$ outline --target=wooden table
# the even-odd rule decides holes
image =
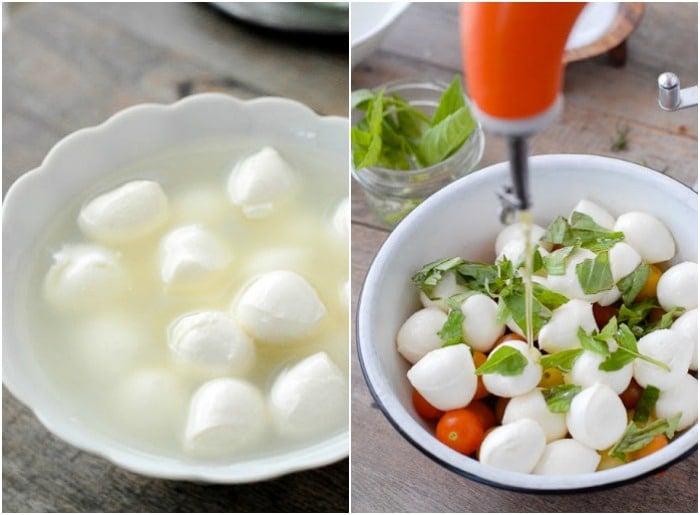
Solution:
[[[605,55],[569,65],[566,72],[564,113],[560,121],[532,141],[532,149],[535,154],[571,152],[607,155],[644,163],[687,184],[693,184],[698,177],[697,108],[675,113],[664,113],[656,106],[656,76],[663,71],[675,71],[687,87],[697,80],[697,4],[648,4],[642,22],[627,41],[627,65],[621,68],[610,67]],[[602,512],[606,511],[679,512],[697,512],[697,452],[660,475],[651,476],[625,486],[578,494],[532,495],[497,489],[468,480],[443,468],[422,454],[396,432],[374,403],[362,376],[353,345],[352,397],[352,510],[360,512],[447,512]],[[378,52],[352,70],[352,89],[377,86],[392,79],[407,77],[431,77],[449,81],[461,68],[456,4],[415,4],[411,6],[390,29]],[[359,185],[352,183],[352,284],[355,303],[372,258],[387,235],[372,218]],[[488,135],[482,166],[506,160],[505,145],[497,138]],[[610,149],[620,126],[629,126],[628,149],[617,153]]]
[[[3,35],[3,195],[18,176],[39,165],[50,148],[64,136],[80,128],[96,124],[128,105],[145,102],[168,103],[188,94],[205,91],[221,91],[243,98],[272,95],[294,98],[322,113],[346,116],[348,99],[348,36],[318,37],[279,33],[236,22],[206,4],[102,4],[45,4],[10,5],[11,22]],[[3,388],[3,511],[107,511],[226,512],[249,511],[344,512],[348,510],[349,485],[349,463],[347,459],[321,469],[289,475],[277,480],[238,486],[216,486],[152,479],[128,473],[95,456],[77,450],[50,435],[30,412]]]

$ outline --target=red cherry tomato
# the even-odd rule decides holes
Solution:
[[[484,430],[478,417],[475,413],[467,409],[458,409],[445,412],[438,422],[436,429],[436,436],[438,440],[456,451],[466,455],[472,454],[479,448],[484,436]]]
[[[481,399],[489,395],[488,391],[485,387],[483,383],[483,379],[480,374],[477,378],[477,388],[473,399]],[[477,369],[488,359],[485,353],[478,351],[474,351],[472,355],[475,367]]]
[[[619,310],[618,306],[614,305],[606,306],[602,306],[597,303],[593,303],[592,307],[594,318],[599,330],[603,328],[609,321],[613,316],[617,316]]]
[[[427,401],[424,398],[417,390],[413,389],[412,399],[413,405],[419,415],[429,420],[439,419],[444,413],[443,411],[438,409],[433,406]]]
[[[627,387],[619,396],[622,401],[624,406],[628,409],[633,409],[636,405],[640,398],[643,391],[643,389],[633,378]]]
[[[478,417],[482,427],[485,431],[497,425],[496,417],[492,408],[482,400],[473,400],[465,409],[473,412]]]

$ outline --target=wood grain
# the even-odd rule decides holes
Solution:
[[[531,141],[534,154],[567,152],[606,155],[643,163],[690,185],[698,179],[697,108],[669,114],[656,107],[656,76],[664,70],[677,71],[688,86],[697,80],[697,4],[646,4],[644,17],[627,42],[627,64],[622,68],[612,68],[604,55],[569,64],[566,69],[564,114],[558,122]],[[661,474],[648,476],[630,484],[586,493],[533,495],[499,489],[477,483],[446,470],[411,445],[391,425],[374,402],[360,370],[356,349],[353,345],[352,392],[352,511],[364,512],[697,512],[697,450]],[[432,77],[449,81],[461,68],[456,4],[415,3],[393,24],[378,51],[352,70],[352,88],[375,87],[389,80],[406,77]],[[354,307],[371,260],[388,235],[373,219],[359,185],[352,183],[352,271]],[[504,141],[487,134],[482,166],[506,160]],[[621,125],[629,126],[629,148],[615,153],[610,147]]]
[[[348,71],[348,37],[319,38],[268,31],[232,20],[206,4],[172,3],[147,4],[89,3],[13,4],[9,28],[3,33],[3,193],[22,174],[39,165],[50,148],[64,136],[80,128],[96,124],[128,105],[145,102],[171,102],[190,93],[219,90],[245,99],[270,94],[303,101],[321,114],[347,115]],[[46,431],[32,413],[3,388],[3,512],[119,512],[347,512],[349,503],[349,459],[332,465],[255,484],[231,486],[157,480],[126,472],[105,461],[62,442]]]

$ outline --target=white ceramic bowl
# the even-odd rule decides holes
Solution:
[[[473,173],[453,183],[430,197],[403,220],[389,236],[377,254],[369,270],[361,294],[357,315],[357,344],[363,373],[375,400],[396,429],[422,452],[454,472],[484,483],[506,488],[529,491],[558,491],[591,488],[630,480],[666,465],[683,456],[696,446],[698,438],[697,424],[676,438],[670,445],[646,458],[605,471],[573,476],[542,476],[511,472],[483,465],[471,458],[459,454],[440,443],[412,408],[411,389],[405,375],[410,365],[396,352],[395,337],[400,326],[421,304],[410,278],[423,264],[442,257],[454,256],[494,262],[493,243],[499,230],[497,188],[509,182],[507,163],[500,163]],[[674,262],[686,260],[697,261],[697,194],[682,184],[659,173],[629,162],[591,155],[544,155],[531,158],[533,209],[535,222],[545,226],[558,215],[566,216],[580,198],[589,198],[608,208],[615,215],[637,208],[656,215],[667,225],[675,237],[678,249]]]
[[[378,48],[388,28],[405,10],[411,2],[353,2],[350,7],[350,31],[352,52],[351,53],[351,63],[353,67],[366,58]]]
[[[204,94],[189,97],[171,105],[144,104],[125,109],[98,126],[77,131],[60,141],[49,153],[39,168],[25,174],[12,185],[5,199],[3,213],[3,382],[18,399],[34,411],[39,420],[53,433],[77,447],[99,455],[126,469],[149,476],[223,483],[236,483],[263,480],[291,472],[325,465],[346,457],[349,449],[349,430],[306,447],[280,455],[228,464],[193,464],[132,449],[67,415],[59,394],[52,389],[38,365],[28,341],[27,328],[21,323],[22,297],[25,286],[18,278],[36,237],[60,209],[80,192],[103,176],[128,164],[180,145],[225,138],[258,139],[272,145],[295,143],[311,152],[317,149],[330,156],[341,172],[331,179],[339,197],[348,192],[348,122],[347,118],[318,116],[309,108],[295,101],[273,97],[243,101],[221,94]]]

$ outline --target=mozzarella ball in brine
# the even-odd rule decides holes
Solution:
[[[579,328],[583,328],[588,334],[597,328],[591,304],[583,300],[573,299],[554,310],[550,320],[540,329],[538,342],[541,349],[549,354],[580,347],[580,343],[577,335]]]
[[[545,434],[547,442],[550,442],[562,438],[567,435],[566,416],[562,413],[553,413],[548,408],[541,390],[536,388],[527,393],[511,398],[506,406],[503,416],[502,423],[507,424],[523,419],[532,419],[540,425]]]
[[[546,287],[571,299],[578,299],[593,303],[598,301],[606,292],[600,292],[592,294],[586,294],[581,286],[576,269],[577,265],[586,260],[590,260],[595,259],[596,255],[592,251],[582,248],[578,248],[571,253],[566,261],[566,266],[564,275],[548,275],[544,284]]]
[[[325,317],[327,310],[313,287],[301,275],[285,270],[277,270],[260,275],[246,288],[235,307],[236,319],[258,343],[280,345],[294,343],[311,334]]]
[[[689,374],[686,374],[673,388],[661,392],[655,406],[655,413],[658,418],[664,418],[668,419],[673,417],[680,413],[682,414],[677,427],[678,431],[685,429],[695,423],[698,417],[698,380]]]
[[[173,322],[168,331],[168,345],[171,352],[178,361],[210,374],[225,373],[241,376],[249,372],[255,361],[255,348],[252,340],[236,323],[230,315],[217,311],[201,311],[184,315]]]
[[[606,229],[613,230],[615,222],[615,219],[607,210],[595,203],[586,199],[581,199],[572,210],[569,220],[571,222],[574,212],[578,212],[590,216],[596,224]]]
[[[535,474],[546,475],[571,475],[595,472],[601,460],[601,456],[597,452],[574,439],[567,438],[548,443],[540,459],[532,472]]]
[[[469,348],[463,344],[456,344],[430,351],[414,365],[407,373],[408,380],[415,389],[433,406],[443,411],[465,407],[472,399],[476,391],[477,381],[473,359]]]
[[[693,349],[693,353],[690,365],[690,370],[698,370],[698,309],[693,309],[684,313],[672,323],[671,330],[685,337],[686,339]]]
[[[350,232],[350,204],[348,196],[337,205],[334,213],[332,222],[335,231],[341,238],[348,239]]]
[[[44,280],[44,292],[48,301],[57,308],[75,311],[79,310],[99,308],[122,297],[130,287],[130,281],[119,260],[119,254],[98,246],[90,245],[67,245],[53,255],[53,263]]]
[[[348,410],[346,381],[341,371],[325,352],[319,352],[304,359],[280,374],[275,380],[270,392],[270,408],[277,431],[281,434],[299,437],[320,433],[336,427],[340,428],[347,422]]]
[[[218,378],[205,383],[196,391],[191,400],[184,435],[186,449],[191,452],[205,454],[217,454],[240,450],[259,441],[263,437],[268,419],[264,397],[257,387],[246,381],[230,378]]]
[[[447,315],[442,311],[434,307],[419,310],[409,317],[402,325],[397,335],[397,348],[399,353],[412,364],[421,359],[424,355],[433,350],[440,348],[443,342],[438,333],[440,331],[447,319]]]
[[[698,268],[697,263],[691,262],[682,262],[671,267],[663,273],[659,279],[657,286],[657,296],[659,303],[664,310],[669,311],[674,308],[679,307],[686,309],[693,309],[698,307]]]
[[[673,237],[668,229],[659,219],[652,215],[644,212],[635,211],[626,213],[618,217],[614,227],[615,231],[624,232],[625,242],[632,246],[640,255],[643,260],[648,263],[656,263],[671,259],[675,254],[675,243]]]
[[[605,371],[598,368],[601,363],[605,360],[605,357],[592,351],[584,350],[576,359],[573,364],[571,370],[566,376],[566,383],[575,384],[585,387],[591,386],[597,382],[605,384],[611,388],[615,393],[620,394],[627,388],[631,380],[633,373],[633,365],[630,363],[618,370],[612,371]]]
[[[600,383],[596,383],[586,388],[574,397],[566,416],[567,426],[574,439],[591,448],[598,450],[606,449],[615,443],[623,434],[627,425],[627,412],[622,402],[618,396],[609,386]]]
[[[637,358],[633,363],[635,380],[643,387],[652,385],[663,391],[672,388],[686,375],[692,358],[693,350],[690,342],[682,335],[669,329],[663,329],[654,331],[642,337],[637,343],[639,353],[654,359],[667,366],[667,370],[653,363]]]
[[[293,196],[297,181],[294,170],[274,148],[266,146],[256,153],[240,161],[234,168],[228,180],[227,188],[231,202],[241,208],[245,217],[252,219],[263,219],[272,215]]]
[[[491,352],[495,352],[500,348],[505,346],[514,348],[518,351],[526,358],[527,362],[521,374],[508,376],[495,373],[491,373],[482,375],[483,383],[486,389],[492,394],[503,397],[513,397],[524,394],[536,387],[542,376],[542,368],[539,363],[540,353],[537,349],[529,347],[527,343],[519,340],[510,340],[502,343],[495,347]]]
[[[498,307],[497,303],[487,295],[479,293],[470,296],[462,303],[461,310],[464,316],[464,320],[462,324],[462,331],[465,342],[473,349],[484,352],[488,352],[494,345],[497,339],[501,337],[505,331],[505,324],[499,323],[497,319]]]
[[[102,242],[110,244],[118,244],[147,235],[163,226],[168,220],[168,200],[162,188],[157,182],[146,180],[135,180],[127,183],[95,198],[82,208],[79,216],[78,223],[82,231],[88,236]]]
[[[546,447],[546,439],[545,434],[539,424],[532,420],[527,418],[499,426],[486,435],[479,450],[479,461],[483,464],[510,471],[526,473],[530,473],[534,469]]]
[[[162,282],[169,288],[176,290],[192,290],[211,285],[213,281],[217,280],[231,263],[233,259],[233,255],[227,244],[220,238],[197,225],[188,225],[176,229],[167,234],[160,243],[160,273]]]

